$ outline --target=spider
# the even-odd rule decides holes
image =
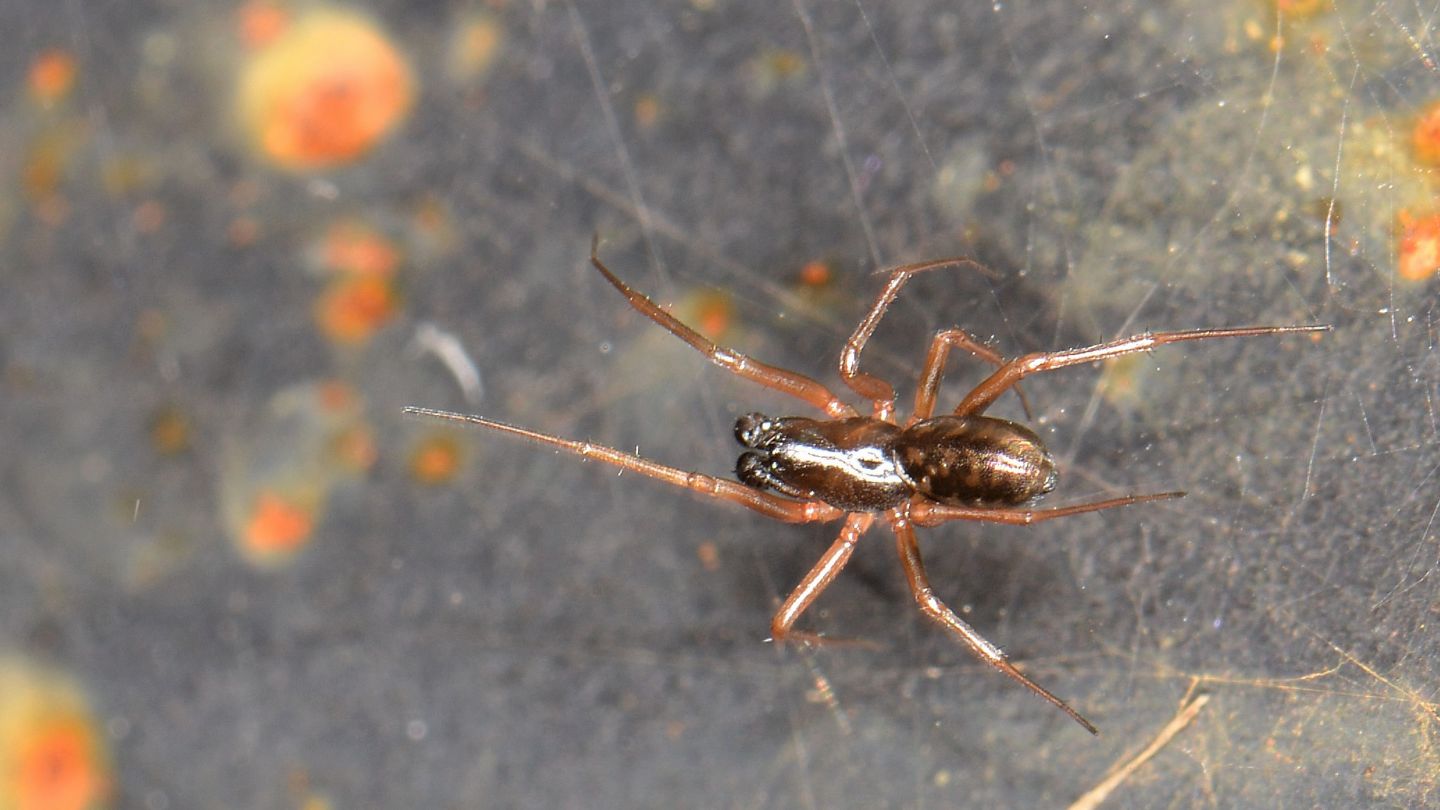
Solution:
[[[890,527],[911,593],[919,608],[983,662],[1030,689],[1094,735],[1099,730],[1064,701],[1022,673],[997,646],[983,637],[935,595],[924,569],[914,528],[960,520],[1022,525],[1123,506],[1183,497],[1184,491],[1137,494],[1067,506],[1039,508],[1029,505],[1057,485],[1055,462],[1036,433],[1020,423],[983,415],[987,408],[1026,376],[1128,355],[1183,341],[1329,331],[1328,325],[1262,326],[1146,333],[1083,348],[1030,354],[1008,361],[958,327],[934,334],[920,375],[912,413],[902,423],[897,419],[894,388],[886,381],[858,369],[861,352],[900,291],[915,274],[947,266],[984,266],[964,257],[918,262],[888,269],[888,281],[840,352],[839,373],[846,386],[872,406],[868,417],[819,382],[797,372],[767,364],[714,343],[623,282],[598,258],[598,234],[591,244],[590,264],[641,313],[732,374],[791,396],[823,412],[824,418],[746,414],[735,421],[735,436],[744,449],[735,467],[738,482],[673,467],[609,447],[555,436],[477,416],[412,406],[403,409],[407,414],[468,423],[514,435],[636,473],[789,523],[844,521],[837,538],[783,602],[770,623],[772,640],[818,643],[820,638],[793,626],[846,565],[862,535],[878,520]],[[968,392],[951,413],[935,416],[937,393],[949,351],[958,347],[997,369]]]

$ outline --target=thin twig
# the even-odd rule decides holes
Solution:
[[[1194,719],[1200,710],[1209,700],[1209,694],[1200,694],[1182,708],[1156,736],[1151,743],[1123,765],[1115,769],[1099,783],[1069,806],[1069,810],[1092,810],[1100,805],[1115,789],[1141,766],[1151,758]]]

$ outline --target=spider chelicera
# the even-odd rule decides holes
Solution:
[[[405,413],[468,423],[508,433],[619,467],[790,523],[845,521],[837,538],[784,601],[770,623],[772,640],[818,642],[818,636],[794,629],[795,623],[845,566],[861,537],[878,519],[890,526],[911,592],[921,611],[956,638],[981,660],[1035,692],[1095,735],[1098,729],[1066,703],[1015,668],[1001,649],[984,638],[935,595],[924,570],[914,528],[961,520],[1020,525],[1145,502],[1183,497],[1183,491],[1132,495],[1060,507],[1036,508],[1027,505],[1056,486],[1055,462],[1035,432],[1019,423],[982,415],[989,406],[1028,375],[1124,356],[1181,341],[1329,331],[1329,325],[1265,326],[1147,333],[1083,348],[1030,354],[1009,361],[958,328],[935,333],[921,372],[913,410],[903,424],[897,421],[894,388],[886,381],[859,370],[860,353],[902,288],[915,274],[945,266],[980,265],[968,258],[950,258],[905,265],[888,270],[888,281],[841,351],[838,373],[849,388],[872,405],[866,417],[819,382],[799,373],[766,364],[707,339],[615,276],[598,257],[598,237],[592,243],[590,262],[635,308],[725,370],[818,408],[826,418],[772,417],[753,412],[737,419],[734,435],[746,449],[737,460],[737,482],[676,468],[606,446],[554,436],[476,416],[411,406]],[[947,354],[957,346],[997,369],[966,395],[949,415],[933,416]]]

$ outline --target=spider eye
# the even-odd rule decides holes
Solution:
[[[738,418],[735,424],[735,437],[742,446],[749,447],[757,446],[761,439],[773,429],[773,424],[769,417],[759,413],[750,413]]]
[[[736,476],[743,483],[756,489],[765,490],[772,486],[773,480],[764,460],[759,453],[748,452],[741,455],[737,461]]]

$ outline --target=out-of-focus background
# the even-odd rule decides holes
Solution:
[[[1152,758],[1118,778],[1106,807],[1417,807],[1437,800],[1440,664],[1440,386],[1435,274],[1440,265],[1440,83],[1431,10],[1395,0],[1048,3],[695,0],[688,2],[2,2],[0,21],[0,808],[703,807],[1065,807],[1139,752],[1197,695],[1209,700]],[[880,285],[877,267],[966,253],[992,267],[928,273],[903,294],[863,359],[909,398],[930,332],[960,325],[1007,354],[1077,346],[1148,329],[1328,322],[1331,335],[1192,344],[1027,381],[1036,426],[1063,463],[1051,504],[1179,488],[1190,497],[1019,529],[960,523],[922,532],[931,576],[942,598],[1103,729],[1097,738],[974,659],[915,613],[886,532],[877,528],[802,626],[867,643],[805,650],[765,644],[770,612],[830,542],[835,526],[787,526],[493,433],[400,417],[405,404],[466,410],[728,476],[737,414],[806,409],[726,375],[631,310],[585,263],[592,231],[614,271],[719,341],[834,384],[837,349]],[[957,357],[944,396],[953,403],[982,370]],[[1023,417],[1011,396],[994,413]]]

